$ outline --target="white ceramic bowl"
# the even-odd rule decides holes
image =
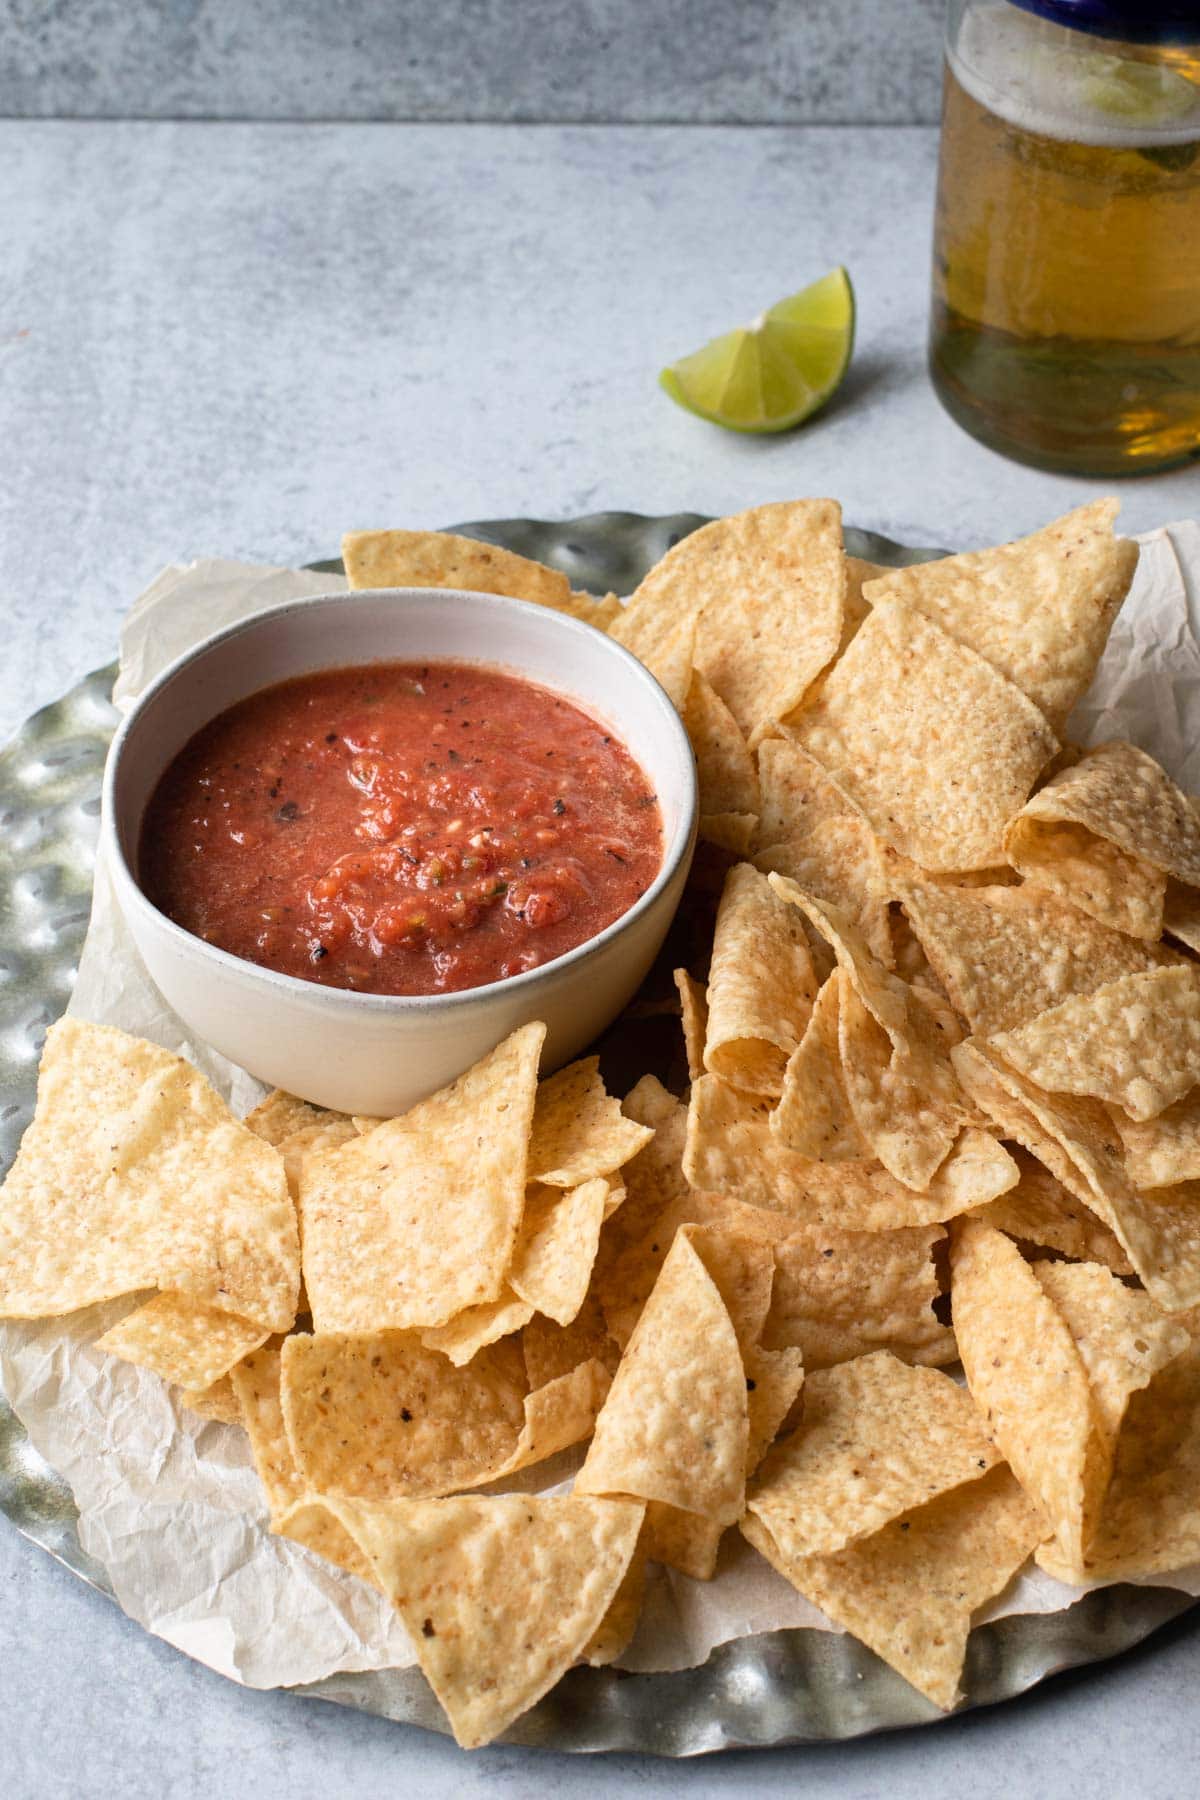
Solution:
[[[520,1025],[539,1018],[548,1026],[543,1073],[576,1056],[626,1004],[648,971],[678,904],[695,844],[697,801],[694,761],[680,719],[661,687],[625,649],[592,628],[538,606],[468,591],[361,590],[286,603],[221,632],[176,661],[140,698],[117,732],[105,775],[103,843],[120,907],[152,979],[192,1032],[256,1076],[318,1104],[354,1113],[393,1117],[464,1070]],[[136,877],[138,836],[145,807],[164,768],[195,732],[220,712],[264,686],[317,670],[377,661],[428,659],[484,663],[510,670],[566,695],[613,729],[650,778],[660,799],[665,851],[658,877],[629,911],[594,938],[542,967],[477,989],[436,996],[383,996],[327,987],[270,971],[208,944],[169,920],[141,892]]]

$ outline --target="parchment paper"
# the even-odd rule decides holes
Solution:
[[[122,1608],[150,1630],[230,1678],[258,1687],[308,1683],[335,1672],[410,1665],[415,1657],[396,1615],[372,1590],[267,1529],[266,1511],[244,1433],[188,1414],[155,1376],[89,1348],[104,1329],[134,1303],[126,1299],[67,1319],[0,1325],[0,1380],[35,1447],[69,1481],[80,1511],[79,1536],[85,1549],[107,1567]],[[1145,536],[1136,579],[1091,692],[1072,720],[1068,735],[1084,743],[1125,735],[1157,755],[1186,789],[1200,791],[1200,525],[1187,521]],[[787,1626],[832,1627],[733,1532],[728,1533],[716,1582],[701,1584],[670,1571],[653,1571],[641,1626],[620,1666],[639,1671],[678,1669],[702,1663],[714,1647],[737,1637]],[[223,561],[166,569],[131,609],[122,634],[117,703],[126,708],[168,662],[219,627],[296,596],[343,590],[341,578]],[[97,871],[92,917],[70,1009],[79,1016],[123,1027],[184,1055],[243,1113],[262,1095],[261,1085],[188,1035],[148,978],[124,929],[104,869]],[[1036,1572],[1019,1576],[983,1616],[1052,1611],[1070,1606],[1080,1593]],[[568,1486],[578,1455],[526,1473],[527,1490],[553,1492]],[[1200,1566],[1154,1582],[1200,1596]]]

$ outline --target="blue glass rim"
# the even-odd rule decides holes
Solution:
[[[1200,5],[1197,0],[1009,0],[1012,4],[1029,13],[1065,27],[1099,37],[1138,43],[1200,43]]]

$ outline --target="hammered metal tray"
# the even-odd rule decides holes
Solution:
[[[505,1736],[505,1741],[575,1752],[623,1749],[679,1758],[722,1749],[842,1740],[882,1730],[935,1722],[942,1716],[877,1657],[848,1635],[795,1628],[722,1645],[700,1667],[672,1674],[634,1675],[611,1669],[573,1671]],[[68,1000],[88,919],[104,757],[117,720],[109,698],[117,667],[110,664],[28,719],[0,756],[0,1169],[8,1168],[33,1109],[41,1038]],[[987,1705],[1019,1695],[1053,1673],[1111,1657],[1134,1646],[1194,1603],[1174,1590],[1121,1585],[1089,1594],[1065,1613],[1012,1617],[978,1628],[971,1636],[964,1678],[967,1707]],[[487,521],[452,528],[560,567],[582,589],[628,593],[671,545],[706,521],[695,513],[658,517],[609,512],[557,523],[526,520]],[[113,1597],[107,1572],[79,1543],[77,1510],[67,1484],[33,1449],[19,1421],[0,1396],[0,1509],[19,1530],[99,1591]],[[297,1691],[445,1733],[446,1720],[420,1672],[394,1670],[331,1677]],[[847,549],[868,560],[897,566],[927,560],[939,552],[905,548],[875,534],[847,528]],[[340,574],[339,561],[312,566]]]

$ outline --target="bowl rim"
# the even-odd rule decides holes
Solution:
[[[136,698],[116,729],[103,772],[101,844],[124,911],[127,900],[135,903],[185,956],[208,958],[234,978],[256,982],[280,996],[351,1013],[409,1016],[467,1008],[525,993],[604,952],[613,940],[653,909],[694,852],[699,822],[698,778],[694,754],[681,716],[657,678],[619,642],[585,622],[547,606],[473,589],[406,588],[337,590],[285,600],[218,629],[174,658]],[[378,994],[313,982],[266,967],[207,942],[174,921],[150,900],[125,854],[117,824],[117,804],[125,746],[150,703],[204,657],[220,647],[290,613],[299,620],[318,609],[366,600],[427,601],[434,592],[447,601],[486,601],[504,613],[530,617],[542,628],[574,637],[579,645],[597,636],[665,716],[679,743],[684,784],[677,830],[666,845],[656,877],[633,905],[593,937],[534,969],[476,986],[446,993],[406,995]],[[551,689],[586,710],[592,703],[580,695],[529,676],[517,665],[490,657],[443,658],[498,669]],[[364,666],[352,660],[329,668]],[[648,771],[658,790],[658,776]]]

